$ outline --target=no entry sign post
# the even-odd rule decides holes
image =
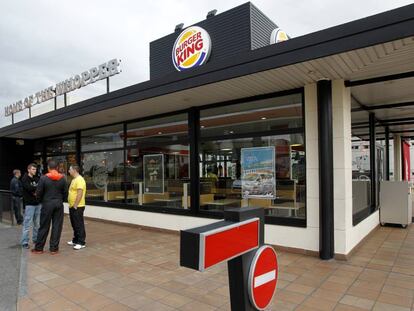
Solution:
[[[181,231],[180,248],[180,265],[189,268],[202,271],[227,260],[228,265],[229,285],[232,310],[243,311],[264,310],[269,304],[275,291],[278,271],[276,254],[272,247],[264,245],[264,208],[235,208],[224,211],[224,220],[209,225]]]

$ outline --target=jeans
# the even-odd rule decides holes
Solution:
[[[24,245],[29,243],[29,232],[31,227],[33,228],[32,233],[32,239],[33,243],[36,243],[37,239],[38,231],[40,224],[40,217],[41,205],[39,204],[37,205],[26,205],[24,216],[22,232],[21,244]]]
[[[23,216],[21,214],[22,207],[23,205],[23,201],[22,197],[12,196],[12,203],[15,216],[17,224],[22,224],[23,220]]]

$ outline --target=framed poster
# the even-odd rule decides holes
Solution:
[[[154,154],[150,155],[143,155],[144,185],[144,193],[151,194],[164,194],[164,158],[163,154]]]
[[[276,198],[276,186],[275,163],[275,149],[273,145],[272,147],[242,148],[241,151],[241,170],[242,192],[243,198],[265,198],[272,199]]]

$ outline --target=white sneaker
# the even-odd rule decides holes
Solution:
[[[75,245],[72,241],[68,241],[67,244],[73,246]]]
[[[79,250],[86,247],[85,245],[75,244],[73,248],[73,249],[78,250]]]

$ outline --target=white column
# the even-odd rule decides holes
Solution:
[[[352,211],[353,207],[352,196],[352,160],[351,127],[351,103],[350,88],[345,87],[343,80],[336,80],[332,82],[333,135],[334,193],[334,226],[335,254],[347,254],[349,250],[349,242],[347,237],[352,227]]]
[[[318,138],[318,124],[317,101],[317,89],[316,84],[310,84],[305,86],[305,126],[306,148],[306,185],[307,189],[306,193],[307,197],[307,227],[310,228],[316,229],[317,234],[315,244],[316,249],[319,249],[319,161]]]
[[[402,179],[401,173],[402,171],[402,165],[401,160],[402,156],[401,151],[401,136],[395,133],[394,138],[393,144],[394,152],[394,181],[401,181]]]

